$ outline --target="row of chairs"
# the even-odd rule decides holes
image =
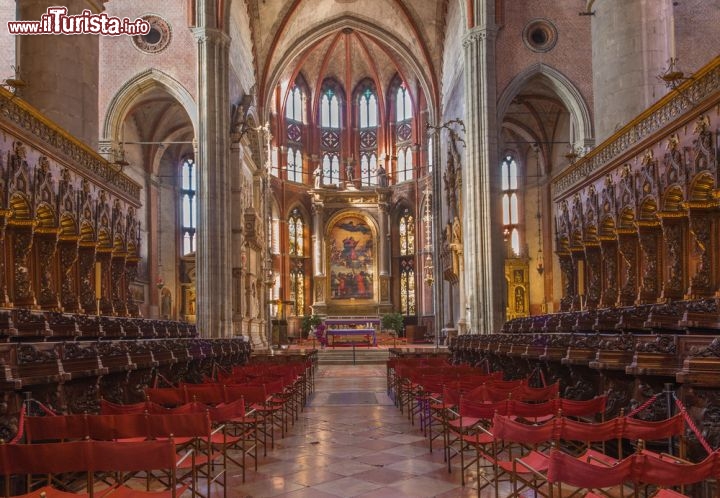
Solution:
[[[188,462],[192,462],[193,452],[189,451],[180,457],[176,455],[174,438],[167,439],[124,443],[91,440],[40,444],[0,444],[0,472],[4,479],[3,493],[6,498],[11,495],[12,476],[41,474],[46,476],[47,481],[40,488],[16,498],[59,498],[63,497],[84,498],[99,498],[110,495],[114,498],[138,498],[145,496],[156,498],[176,498],[192,485],[177,475]],[[72,493],[59,490],[50,484],[59,484],[53,476],[78,473],[84,481],[85,493]],[[152,493],[139,491],[127,486],[130,477],[144,471],[148,490],[153,476],[159,477],[164,484],[164,490]],[[96,481],[107,482],[109,486],[96,490]]]
[[[265,375],[257,377],[254,383],[223,385],[210,378],[205,384],[186,384],[169,388],[147,388],[145,402],[129,405],[115,404],[101,399],[101,415],[24,416],[23,439],[29,444],[7,444],[15,453],[2,456],[0,466],[6,481],[5,497],[10,495],[9,483],[17,481],[18,476],[28,476],[27,489],[35,489],[29,496],[62,496],[64,489],[86,488],[86,496],[144,496],[177,497],[187,487],[194,497],[209,497],[214,486],[219,486],[223,496],[227,496],[227,465],[231,462],[241,468],[244,482],[250,463],[257,470],[259,449],[274,445],[275,429],[281,428],[283,437],[289,417],[294,421],[310,393],[312,365],[304,361],[283,366],[263,367]],[[16,453],[24,451],[34,455],[55,449],[60,456],[64,453],[67,444],[86,442],[103,443],[102,459],[107,459],[109,471],[116,471],[110,480],[103,469],[83,464],[88,461],[80,459],[67,470],[63,467],[56,472],[44,462],[36,466],[27,463],[30,459],[15,460]],[[139,458],[134,463],[126,465],[113,455],[114,448],[140,443],[170,440],[178,463],[174,480],[184,486],[175,490],[168,467],[157,466]],[[145,491],[123,487],[131,475],[142,470],[145,478]],[[67,482],[58,473],[81,472],[81,483],[76,480]],[[162,475],[163,491],[152,491],[151,481]],[[29,477],[38,474],[46,474],[42,481],[36,482]],[[159,468],[166,469],[162,474],[150,472]]]
[[[607,398],[603,396],[581,401],[560,398],[557,384],[538,388],[529,387],[527,381],[499,381],[501,374],[488,374],[464,365],[454,366],[438,363],[430,365],[424,361],[396,359],[388,363],[388,390],[401,410],[407,410],[409,419],[414,421],[414,414],[420,413],[421,428],[429,440],[431,452],[435,438],[443,437],[444,456],[450,473],[452,457],[459,456],[463,486],[466,472],[474,471],[478,479],[478,495],[490,485],[500,497],[500,482],[506,480],[512,489],[511,496],[521,496],[529,490],[537,496],[567,496],[561,488],[563,474],[557,470],[557,477],[549,471],[552,451],[565,455],[556,459],[572,458],[581,466],[593,465],[592,471],[608,474],[623,461],[623,448],[630,444],[643,445],[642,441],[676,438],[680,443],[680,457],[643,451],[643,463],[650,458],[659,459],[677,474],[687,470],[697,477],[693,482],[715,476],[710,472],[695,471],[683,457],[685,422],[680,415],[658,422],[649,422],[627,417],[620,417],[607,421],[603,420]],[[648,487],[661,496],[685,496],[667,487],[681,487],[690,482],[687,477],[680,479],[655,479],[636,470],[631,479],[622,479],[614,485],[622,495],[632,496],[632,490],[642,486]],[[569,496],[579,495],[580,490],[575,490]],[[630,490],[620,484],[630,484]]]
[[[128,464],[122,461],[122,445],[171,440],[173,445],[174,468],[181,473],[177,477],[177,482],[185,482],[194,496],[209,497],[213,483],[223,488],[223,496],[227,496],[226,481],[227,455],[231,448],[245,448],[242,437],[228,435],[227,424],[237,425],[236,415],[244,410],[241,402],[222,411],[166,414],[82,415],[31,416],[25,417],[24,430],[25,444],[6,444],[7,452],[0,464],[5,467],[6,497],[10,494],[7,485],[13,475],[27,475],[27,489],[35,487],[33,475],[46,474],[41,484],[54,486],[63,489],[75,489],[78,481],[72,476],[66,475],[68,465],[81,466],[72,470],[93,474],[99,471],[146,471],[146,490],[150,491],[151,470],[170,467],[155,467],[137,463]],[[93,467],[93,447],[82,449],[76,444],[89,441],[106,443],[99,447],[107,453],[96,458],[104,458],[101,466]],[[92,458],[88,461],[81,459],[74,463],[67,462],[63,452],[87,452]],[[95,482],[84,478],[89,494],[94,493]],[[16,460],[17,455],[37,456],[35,460],[28,458]],[[200,477],[205,480],[206,486],[202,491],[198,485]],[[174,488],[166,479],[166,489],[172,493]],[[138,452],[144,451],[144,446],[135,446]],[[116,479],[116,484],[122,484],[126,479]]]

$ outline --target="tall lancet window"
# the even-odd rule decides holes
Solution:
[[[303,106],[303,96],[301,88],[296,85],[292,89],[289,94],[286,104],[286,128],[287,150],[287,161],[286,165],[287,179],[292,182],[303,183],[302,141]]]
[[[302,108],[303,96],[301,88],[295,85],[290,92],[286,105],[286,119],[299,123],[303,123],[303,115]]]
[[[416,293],[415,260],[416,243],[415,236],[415,219],[409,209],[405,209],[402,214],[399,220],[400,262],[400,310],[403,315],[414,315],[416,312]]]
[[[304,234],[304,222],[301,213],[296,207],[292,211],[288,219],[289,250],[290,262],[290,300],[293,301],[292,310],[292,314],[296,316],[304,315],[305,301],[304,289],[305,285]]]
[[[503,160],[501,167],[502,212],[503,220],[503,231],[505,239],[507,240],[514,255],[518,257],[521,253],[520,219],[519,221],[520,202],[518,184],[518,167],[516,161],[511,155],[507,155]]]
[[[321,110],[320,122],[321,124],[321,143],[320,143],[322,162],[323,184],[328,185],[340,185],[340,149],[341,145],[340,122],[340,101],[332,88],[327,88],[323,93],[320,106]]]
[[[367,88],[360,96],[358,105],[359,109],[359,118],[360,168],[362,183],[365,186],[378,185],[376,172],[377,164],[377,150],[378,110],[377,97],[371,89]]]
[[[397,165],[395,178],[398,183],[411,180],[413,179],[413,148],[411,143],[412,135],[412,103],[408,89],[402,84],[398,89],[396,96],[396,145]]]
[[[181,199],[182,221],[181,229],[182,237],[183,255],[194,253],[196,249],[196,241],[195,237],[196,233],[197,211],[196,201],[197,185],[197,174],[194,162],[190,157],[183,160],[181,171]]]

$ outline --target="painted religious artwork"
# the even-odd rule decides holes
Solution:
[[[338,221],[330,230],[328,241],[330,264],[330,298],[336,300],[367,299],[374,299],[374,277],[375,261],[373,232],[363,217],[357,216],[347,216]]]

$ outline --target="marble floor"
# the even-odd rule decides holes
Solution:
[[[283,497],[291,498],[360,497],[366,498],[473,497],[478,496],[474,478],[462,488],[456,462],[452,474],[448,473],[438,441],[432,453],[417,424],[412,426],[405,415],[401,414],[386,393],[386,374],[384,365],[335,366],[319,366],[316,376],[315,391],[298,420],[284,439],[276,440],[275,449],[260,459],[257,473],[250,469],[244,485],[238,469],[229,468],[228,496],[242,498]],[[480,496],[495,496],[489,490]]]

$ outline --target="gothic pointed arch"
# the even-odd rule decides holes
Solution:
[[[154,89],[162,89],[177,100],[186,112],[192,123],[194,135],[197,135],[198,125],[197,105],[194,98],[184,86],[174,78],[155,68],[151,68],[138,74],[126,82],[115,95],[108,106],[103,126],[102,135],[104,140],[116,143],[121,141],[122,124],[135,101],[143,94]]]
[[[530,66],[515,76],[502,93],[498,101],[497,109],[498,121],[502,122],[513,100],[529,80],[538,75],[544,76],[549,82],[551,87],[556,93],[572,116],[575,132],[575,145],[586,148],[594,145],[593,123],[589,108],[579,89],[561,72],[554,68],[543,63],[537,63]]]

